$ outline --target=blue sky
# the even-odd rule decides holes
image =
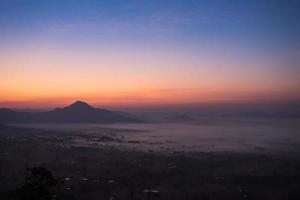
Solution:
[[[300,2],[291,0],[287,1],[253,1],[211,0],[207,1],[195,0],[164,0],[152,1],[146,0],[126,1],[122,0],[86,1],[71,0],[67,1],[55,0],[1,0],[0,7],[1,40],[28,40],[38,38],[49,40],[76,40],[82,42],[96,41],[137,42],[146,42],[184,43],[199,45],[203,43],[243,43],[240,45],[249,45],[254,43],[258,45],[265,45],[277,48],[299,48],[300,22]]]
[[[103,0],[67,0],[0,0],[0,54],[2,61],[0,69],[3,77],[9,74],[15,74],[17,83],[23,80],[28,71],[40,71],[39,77],[45,76],[51,72],[49,65],[54,60],[61,60],[61,63],[53,63],[52,67],[64,72],[78,67],[78,74],[87,72],[111,74],[112,79],[115,72],[122,71],[123,75],[129,77],[122,85],[127,84],[129,80],[134,80],[135,73],[139,72],[139,80],[151,85],[149,75],[155,82],[154,89],[171,91],[180,89],[187,90],[207,86],[214,88],[218,85],[228,85],[228,89],[237,85],[245,85],[245,91],[259,89],[270,92],[277,88],[289,91],[299,88],[300,84],[298,79],[300,56],[300,1],[256,0],[249,1],[243,0]],[[84,67],[69,63],[70,57],[79,59],[78,63],[85,63]],[[12,83],[7,80],[6,86],[0,89],[5,91],[12,87]],[[102,54],[106,60],[102,62],[96,56]],[[31,77],[32,81],[39,84],[44,82]],[[108,69],[104,67],[108,62],[112,67]],[[78,58],[93,55],[93,58]],[[122,60],[118,63],[113,63],[114,60]],[[63,83],[57,85],[65,88]],[[6,101],[10,100],[7,96]]]

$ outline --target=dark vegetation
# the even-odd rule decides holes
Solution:
[[[29,174],[26,176],[24,184],[18,189],[14,191],[12,191],[11,195],[14,199],[23,200],[50,200],[55,198],[56,197],[55,192],[56,187],[59,183],[59,179],[53,176],[52,173],[43,167],[39,166],[41,167],[37,167],[29,168],[27,170]]]
[[[183,152],[174,152],[166,154],[119,149],[112,146],[98,148],[73,146],[71,142],[72,134],[78,134],[59,131],[44,131],[36,129],[18,128],[2,125],[0,129],[0,199],[50,199],[81,199],[175,199],[199,200],[210,199],[258,199],[262,200],[275,199],[300,199],[300,162],[299,155],[280,155],[225,152],[221,153]],[[98,138],[104,142],[120,142],[112,138]],[[36,168],[31,167],[44,166]]]

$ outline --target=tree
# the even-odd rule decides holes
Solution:
[[[43,167],[32,167],[34,168],[29,168],[26,170],[30,173],[29,174],[25,179],[25,181],[23,185],[18,189],[13,192],[13,196],[18,200],[49,200],[53,199],[53,196],[56,188],[59,182],[59,179],[53,176],[52,173]]]

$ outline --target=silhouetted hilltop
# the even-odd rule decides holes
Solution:
[[[32,113],[26,112],[20,112],[14,111],[10,109],[4,108],[0,109],[0,122],[3,123],[107,123],[128,122],[126,123],[133,122],[141,122],[142,120],[129,116],[124,113],[116,112],[104,109],[95,108],[85,102],[77,101],[72,104],[66,107],[62,108],[57,108],[51,111],[43,112]]]
[[[65,109],[63,110],[78,111],[91,110],[96,109],[85,102],[81,101],[77,101],[72,104],[62,109]]]

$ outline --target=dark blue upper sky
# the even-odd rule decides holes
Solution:
[[[70,0],[66,1],[60,0],[0,0],[0,34],[1,40],[26,40],[34,38],[42,38],[55,41],[60,40],[73,39],[86,42],[90,41],[107,40],[134,42],[138,41],[143,42],[189,43],[193,44],[210,43],[239,43],[246,45],[261,44],[272,46],[272,48],[299,48],[300,40],[300,2],[292,0],[287,1],[257,0],[250,1],[236,0],[166,0],[137,0],[133,1],[115,0],[103,0],[99,1],[91,0],[82,1],[78,0]]]

